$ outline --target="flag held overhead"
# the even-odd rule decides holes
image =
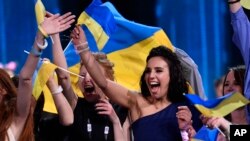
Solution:
[[[106,53],[108,57],[114,64],[114,69],[116,82],[132,90],[139,91],[139,84],[140,76],[144,69],[146,64],[146,57],[151,49],[160,45],[164,45],[174,51],[174,48],[171,43],[167,36],[161,28],[157,27],[148,26],[131,21],[126,19],[120,15],[112,4],[108,2],[100,5],[91,10],[88,9],[84,12],[91,16],[92,20],[98,24],[92,24],[92,26],[88,26],[88,23],[84,19],[85,16],[79,17],[78,22],[80,24],[85,24],[82,26],[85,33],[91,51],[100,51]],[[66,58],[68,66],[72,69],[79,66],[80,59],[78,55],[74,52],[74,48],[72,43],[70,43],[64,51]],[[101,29],[98,33],[106,33],[108,40],[103,44],[101,40],[96,40],[100,38],[100,35],[91,30]],[[98,8],[104,9],[105,8],[107,12],[103,12],[100,17],[94,16]],[[77,82],[77,79],[72,81]]]
[[[78,19],[77,24],[86,26],[87,28],[90,32],[94,39],[96,44],[97,44],[98,50],[102,50],[104,46],[107,42],[109,40],[109,36],[115,31],[116,27],[114,19],[114,17],[111,12],[106,6],[102,6],[102,2],[99,0],[93,0],[93,1],[86,9],[86,10],[82,12]]]

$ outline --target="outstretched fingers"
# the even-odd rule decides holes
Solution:
[[[56,14],[54,15],[48,12],[46,14],[47,16],[43,22],[42,21],[41,26],[45,32],[49,35],[55,34],[63,31],[71,27],[71,25],[75,20],[75,15],[71,15],[71,12],[69,12],[61,16],[58,14]]]

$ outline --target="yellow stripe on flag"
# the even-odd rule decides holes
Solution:
[[[82,24],[86,25],[86,26],[89,30],[93,36],[97,44],[98,49],[101,50],[102,50],[107,41],[108,41],[109,37],[104,31],[100,24],[97,22],[85,12],[82,12],[78,19],[78,20],[77,24],[80,25],[84,25]]]
[[[131,46],[127,48],[121,50],[115,51],[107,55],[110,61],[111,60],[114,64],[114,69],[116,81],[120,84],[132,90],[139,91],[140,91],[139,85],[141,73],[142,73],[144,68],[145,68],[146,62],[146,58],[151,49],[160,45],[164,45],[169,48],[173,51],[174,50],[172,45],[170,41],[166,35],[163,31],[164,30],[160,30],[155,33],[155,34],[144,40],[134,44]]]
[[[38,99],[41,94],[41,93],[43,90],[44,86],[46,86],[46,82],[48,81],[49,77],[51,74],[57,67],[57,66],[53,64],[46,61],[41,65],[41,66],[37,74],[33,87],[33,97],[34,95],[35,99]]]
[[[48,87],[46,86],[43,88],[44,100],[45,98],[44,103],[43,111],[50,112],[48,113],[53,113],[57,114],[57,110],[55,104],[51,93]]]
[[[250,8],[250,0],[241,0],[240,2],[243,7],[249,10]]]
[[[76,94],[80,97],[84,97],[83,96],[82,92],[78,86],[78,83],[79,77],[74,75],[70,75],[71,85],[74,92]],[[72,72],[78,74],[79,74],[80,67],[80,63],[77,64],[68,68],[70,72]]]
[[[214,117],[223,117],[240,107],[241,107],[249,103],[250,101],[249,101],[240,93],[233,93],[232,96],[224,100],[219,104],[216,107],[212,108],[207,108],[201,105],[197,104],[195,104],[195,107],[204,115],[209,117],[213,116]]]
[[[36,4],[35,5],[35,11],[37,23],[39,26],[44,20],[44,18],[46,14],[46,11],[44,6],[41,0],[37,0]]]

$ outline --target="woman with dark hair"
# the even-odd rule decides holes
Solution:
[[[223,84],[223,95],[228,94],[230,92],[235,91],[239,92],[243,94],[244,87],[244,83],[245,73],[246,69],[244,65],[242,65],[238,66],[229,68],[229,70],[227,74],[225,76]]]
[[[234,67],[230,67],[228,72],[225,76],[224,82],[223,85],[223,95],[225,95],[232,92],[238,92],[243,94],[244,96],[244,86],[245,70],[246,72],[245,66],[238,66]],[[243,106],[232,112],[228,115],[227,114],[226,119],[235,124],[247,124],[247,114],[245,108],[245,106]]]
[[[229,135],[229,128],[230,124],[242,124],[240,125],[248,124],[247,119],[247,113],[245,107],[246,106],[244,106],[235,110],[223,118],[224,117],[206,117],[202,116],[202,122],[212,128],[217,127],[218,127],[224,131],[225,131],[226,137],[224,135],[220,134],[218,134],[217,140],[220,141],[225,141],[228,139]],[[228,72],[225,76],[223,84],[223,92],[222,90],[223,95],[230,94],[228,93],[234,92],[238,92],[244,94],[243,89],[244,91],[244,82],[245,70],[246,72],[245,66],[241,65],[242,66],[231,67]]]
[[[186,93],[188,93],[188,86],[186,81],[184,78],[183,73],[181,73],[182,69],[180,63],[180,62],[175,54],[167,48],[163,46],[158,46],[160,47],[154,48],[152,49],[147,57],[146,61],[148,64],[148,61],[152,58],[156,57],[160,57],[162,59],[167,63],[169,68],[169,72],[170,80],[175,80],[169,82],[168,90],[167,99],[172,102],[180,102],[184,101],[185,98],[183,94]],[[151,96],[150,91],[146,82],[145,78],[148,73],[150,73],[151,69],[150,68],[146,68],[141,77],[141,92],[144,98],[150,97]]]
[[[36,68],[38,62],[42,53],[42,50],[46,48],[48,44],[44,36],[46,36],[60,32],[69,28],[70,24],[74,22],[73,17],[69,12],[61,16],[57,15],[47,18],[45,18],[43,22],[39,25],[39,31],[37,32],[35,40],[32,48],[24,65],[21,70],[19,76],[19,81],[17,89],[8,74],[4,70],[0,69],[0,130],[0,141],[34,141],[33,128],[33,104],[31,99],[32,97],[32,77]]]
[[[93,79],[101,89],[110,99],[116,103],[129,109],[129,116],[131,117],[132,125],[132,129],[135,141],[150,141],[154,140],[161,141],[177,141],[182,140],[181,133],[186,130],[186,127],[191,124],[193,119],[194,127],[197,129],[202,126],[198,113],[193,107],[191,108],[192,114],[187,106],[189,106],[183,94],[188,92],[187,83],[183,76],[180,62],[175,53],[163,46],[156,47],[151,50],[147,59],[147,64],[141,78],[141,93],[132,91],[116,83],[105,78],[100,67],[89,50],[83,30],[79,27],[75,27],[71,35],[73,39],[74,45],[78,48],[74,48],[78,51],[81,58],[82,62]]]

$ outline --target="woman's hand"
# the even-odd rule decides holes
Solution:
[[[80,25],[77,25],[73,30],[70,35],[70,36],[72,39],[73,44],[76,45],[81,45],[79,44],[83,43],[87,42],[86,37],[82,28]]]
[[[178,112],[176,114],[177,120],[178,118],[179,129],[181,130],[185,130],[187,131],[188,126],[191,125],[192,125],[192,119],[191,121],[192,117],[192,114],[188,107],[186,106],[179,106],[178,108]]]
[[[119,119],[112,106],[108,101],[109,100],[104,99],[100,99],[99,101],[100,102],[95,105],[96,107],[97,112],[98,110],[98,114],[103,115],[107,115],[110,119],[112,122],[112,123],[117,122],[119,122]]]
[[[75,20],[74,21],[75,15],[72,15],[71,12],[69,12],[61,16],[58,14],[56,14],[54,15],[48,12],[47,11],[44,21],[40,24],[42,25],[40,25],[45,32],[49,35],[55,34],[63,31],[69,28],[70,28],[71,25]]]
[[[229,127],[231,123],[224,118],[222,117],[206,117],[202,115],[201,118],[202,122],[210,128],[220,128],[226,131],[229,130]]]

